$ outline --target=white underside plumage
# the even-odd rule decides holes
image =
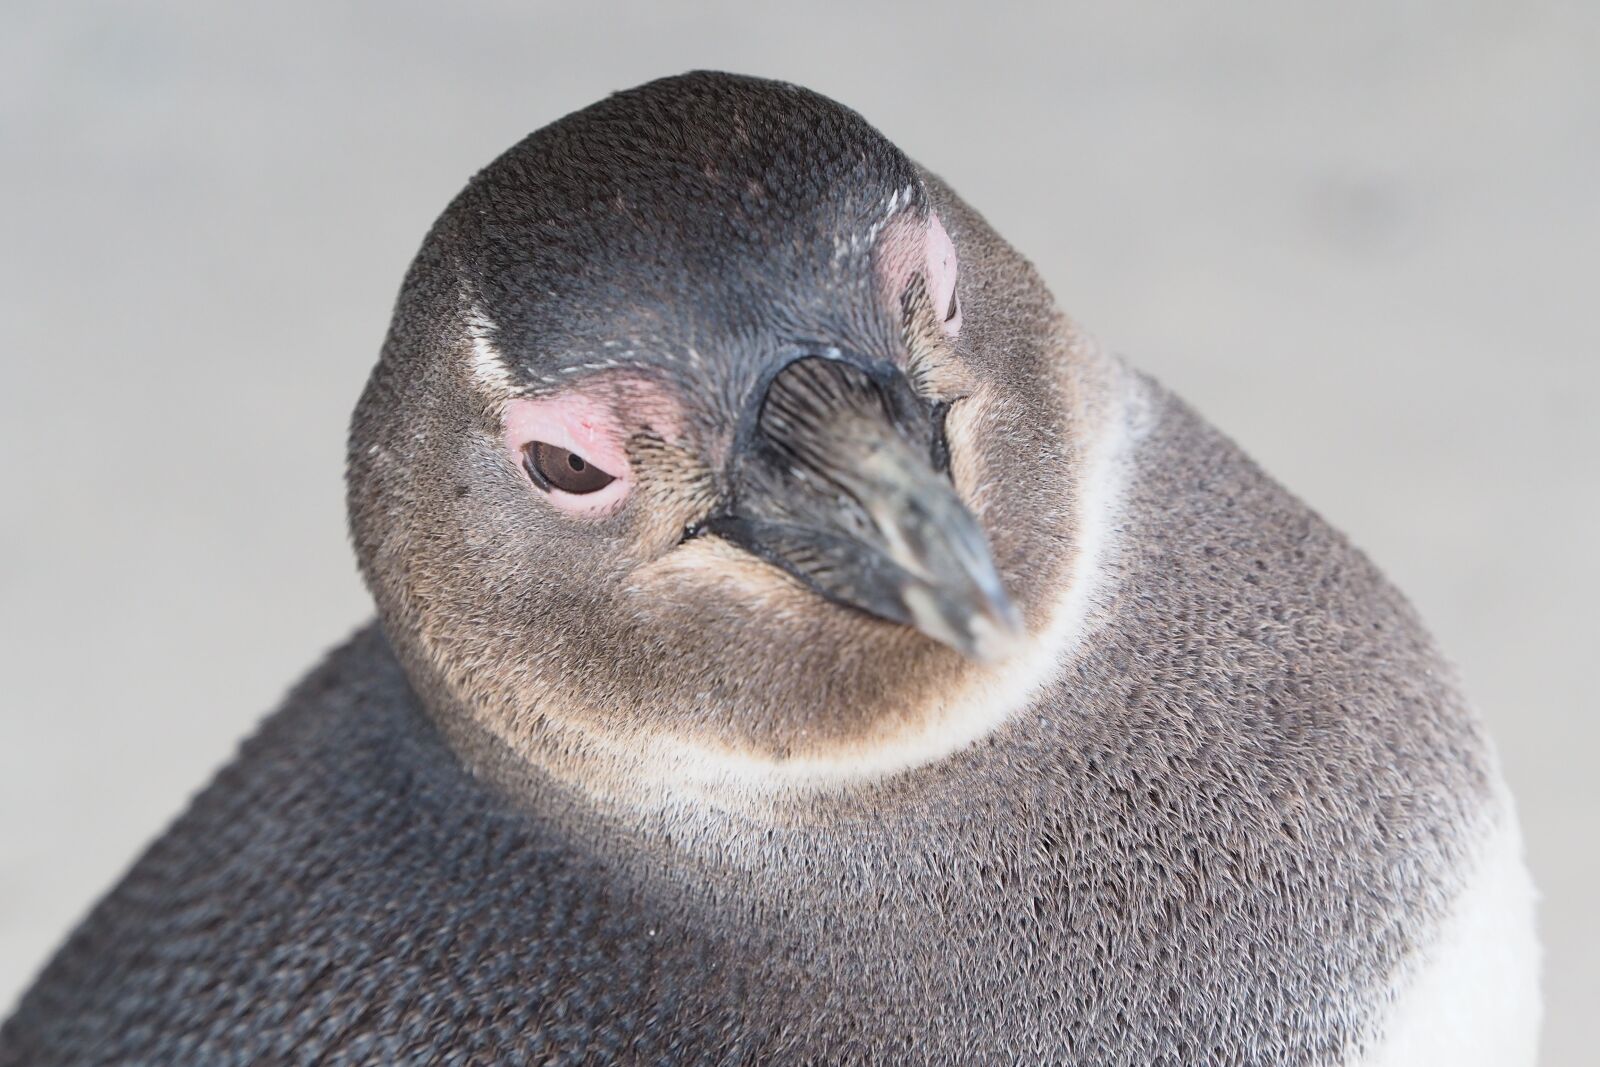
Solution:
[[[1521,837],[1511,799],[1503,794],[1497,807],[1498,817],[1485,836],[1476,865],[1433,940],[1401,968],[1383,1034],[1370,1051],[1346,1062],[1345,1067],[1529,1067],[1535,1064],[1541,1005],[1538,985],[1539,953],[1534,920],[1536,893],[1524,861]]]

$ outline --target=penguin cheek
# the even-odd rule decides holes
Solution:
[[[507,457],[530,490],[561,512],[577,518],[600,519],[616,512],[630,494],[634,477],[625,450],[626,433],[607,404],[593,398],[579,394],[548,398],[510,400],[503,413],[503,444]],[[591,492],[570,492],[550,484],[538,485],[528,467],[530,448],[543,444],[577,457],[579,463],[610,476],[612,480]]]
[[[958,335],[962,321],[962,310],[956,296],[958,261],[954,244],[937,213],[933,211],[925,237],[925,266],[928,288],[933,300],[934,307],[944,333],[952,339]]]

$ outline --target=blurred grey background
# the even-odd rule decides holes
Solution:
[[[1500,744],[1544,895],[1548,1064],[1593,1063],[1589,1021],[1600,986],[1594,823],[1600,803],[1595,697],[1600,353],[1600,3],[1525,2],[1150,5],[866,3],[476,4],[96,4],[9,2],[0,18],[0,486],[0,1015],[60,938],[313,660],[369,613],[345,539],[340,470],[346,417],[380,342],[402,270],[431,220],[474,170],[530,130],[611,90],[699,66],[795,79],[849,103],[948,180],[1040,265],[1065,307],[1111,346],[1163,377],[1368,551],[1416,601],[1456,661]]]

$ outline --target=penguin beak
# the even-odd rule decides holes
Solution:
[[[1006,658],[1023,631],[1020,615],[1005,591],[983,531],[934,460],[935,448],[943,448],[942,427],[897,371],[875,375],[854,364],[831,358],[807,357],[788,364],[769,385],[731,463],[729,508],[706,524],[706,528],[798,578],[827,599],[915,629],[973,659],[991,662]]]

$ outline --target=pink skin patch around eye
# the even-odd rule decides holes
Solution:
[[[537,399],[513,399],[506,404],[503,417],[505,450],[515,467],[532,488],[563,512],[581,517],[600,517],[616,509],[627,496],[633,480],[625,449],[626,432],[613,415],[611,405],[581,393]],[[612,476],[615,480],[593,493],[574,494],[555,489],[546,491],[535,486],[526,469],[524,448],[534,442],[542,442],[575,453],[586,462]]]
[[[952,317],[946,318],[954,299],[958,270],[958,264],[955,247],[937,214],[933,211],[925,237],[925,248],[927,283],[936,313],[947,336],[954,338],[959,332],[962,320],[962,310],[958,304]]]

